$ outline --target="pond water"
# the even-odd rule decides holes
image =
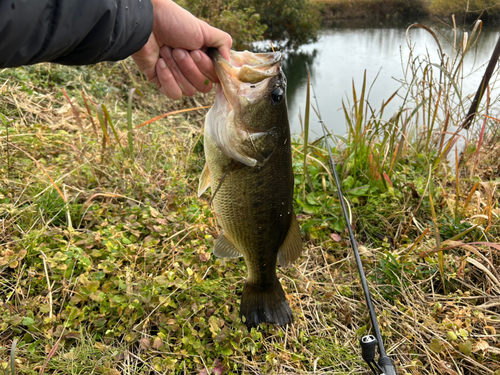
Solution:
[[[304,116],[307,78],[306,62],[309,65],[321,115],[326,125],[333,133],[342,135],[346,133],[346,122],[342,107],[342,100],[352,102],[352,86],[354,81],[357,92],[360,92],[365,69],[368,89],[372,84],[368,101],[375,109],[379,109],[383,100],[385,101],[402,85],[396,80],[404,78],[403,64],[407,62],[410,51],[406,38],[407,25],[396,27],[375,27],[367,25],[348,27],[336,25],[323,30],[317,43],[302,46],[299,51],[286,54],[283,63],[283,68],[288,80],[287,95],[291,128],[292,133],[300,134],[301,130],[299,115]],[[492,29],[483,28],[479,42],[473,52],[467,55],[464,61],[464,72],[467,76],[463,84],[463,95],[474,95],[481,80],[492,52],[500,35],[500,28]],[[419,28],[412,28],[409,33],[414,51],[413,56],[428,53],[434,63],[439,62],[436,42],[428,32]],[[435,30],[440,29],[436,33],[446,54],[451,55],[454,49],[446,40],[453,40],[453,30],[442,25],[437,26],[421,22]],[[311,138],[315,139],[323,135],[315,113],[311,110]],[[389,119],[400,106],[403,100],[398,98],[390,103],[384,112],[384,118]]]

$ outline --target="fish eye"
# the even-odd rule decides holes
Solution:
[[[284,97],[284,91],[282,87],[278,86],[273,90],[271,94],[271,98],[272,104],[276,104],[275,105],[279,104],[283,101]]]

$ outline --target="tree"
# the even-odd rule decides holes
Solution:
[[[309,0],[269,0],[265,1],[255,0],[180,0],[177,2],[198,17],[227,32],[233,37],[233,50],[249,49],[253,42],[265,39],[269,39],[279,47],[296,49],[302,44],[309,43],[317,40],[318,32],[320,28],[320,12]]]
[[[245,7],[253,7],[260,15],[261,19],[261,23],[267,26],[263,36],[283,47],[296,49],[301,45],[316,41],[320,27],[320,14],[318,8],[308,0],[268,0],[264,1],[258,0],[241,0],[241,4]]]

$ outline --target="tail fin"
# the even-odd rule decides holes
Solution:
[[[258,326],[262,322],[280,325],[285,325],[293,323],[293,315],[286,299],[286,297],[278,278],[275,283],[267,287],[263,287],[253,284],[245,283],[241,300],[240,315],[243,321],[249,328]]]

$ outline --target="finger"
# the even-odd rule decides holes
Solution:
[[[193,60],[190,54],[185,50],[181,48],[177,48],[172,50],[172,55],[177,63],[184,76],[197,90],[201,92],[206,93],[211,90],[211,82],[207,78],[200,70]]]
[[[192,96],[196,93],[196,89],[186,78],[182,72],[179,68],[175,60],[172,55],[172,49],[167,46],[163,46],[160,50],[160,54],[165,62],[175,80],[177,85],[182,91],[182,93],[188,96]]]
[[[231,36],[227,33],[221,30],[204,23],[204,27],[202,29],[204,36],[204,45],[207,47],[213,47],[218,49],[222,56],[228,61],[230,61],[230,51],[232,44],[232,40]]]
[[[220,82],[217,76],[212,62],[208,55],[202,51],[198,50],[195,50],[190,53],[192,59],[201,73],[211,81],[215,83]]]
[[[157,76],[157,80],[156,84],[160,91],[164,94],[170,98],[174,99],[178,99],[182,97],[182,90],[178,85],[173,75],[163,59],[159,58],[156,65]]]

